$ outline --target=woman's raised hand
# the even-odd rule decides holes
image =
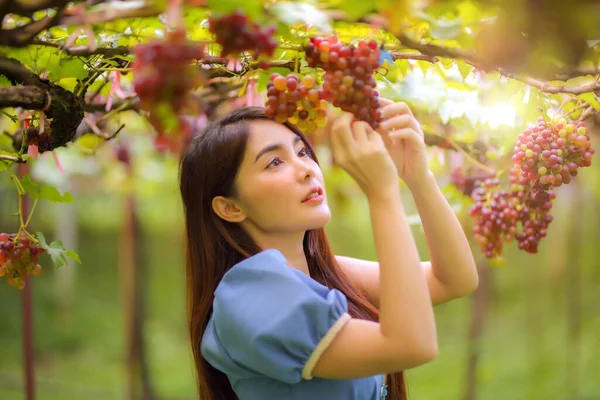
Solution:
[[[429,173],[424,136],[419,123],[406,103],[400,102],[395,103],[387,99],[381,98],[382,110],[382,114],[385,119],[377,130],[382,136],[401,178],[409,187],[413,188],[417,187],[420,183],[425,182]]]
[[[333,121],[331,135],[331,143],[335,162],[353,177],[369,199],[382,194],[392,193],[398,191],[398,172],[393,160],[390,155],[380,134],[373,130],[368,123],[361,121],[354,121],[353,115],[349,113],[343,113]]]

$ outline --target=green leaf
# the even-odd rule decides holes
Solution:
[[[71,78],[82,79],[87,76],[87,71],[85,68],[85,64],[80,59],[74,58],[63,58],[59,60],[60,71],[56,79],[67,78]]]
[[[20,180],[21,185],[26,193],[33,199],[38,199],[39,197],[38,190],[38,184],[32,181],[30,176],[31,175],[27,174]]]
[[[242,2],[235,0],[207,0],[206,3],[208,9],[209,9],[217,15],[224,14],[229,14],[239,10],[248,16],[252,20],[258,19],[263,13],[261,2],[260,0],[246,0]]]
[[[67,250],[66,253],[67,256],[76,261],[80,263],[81,264],[80,256],[75,251],[71,250]]]
[[[388,30],[393,34],[398,34],[402,32],[406,21],[411,15],[410,3],[406,0],[376,0],[376,7],[387,20],[388,24]]]
[[[74,203],[74,200],[70,192],[66,192],[63,194],[56,188],[52,186],[43,186],[40,191],[39,197],[56,203]]]
[[[8,169],[8,163],[3,161],[0,161],[0,172],[5,170]]]
[[[372,0],[342,0],[340,4],[340,8],[344,11],[349,21],[355,21],[366,15],[376,9],[376,3]]]
[[[600,109],[600,103],[598,100],[598,96],[597,96],[592,92],[588,92],[590,93],[584,93],[577,96],[579,98],[585,101],[591,105],[594,109]]]
[[[0,75],[0,87],[9,86],[11,86],[11,84],[9,80],[4,75]]]
[[[304,24],[310,25],[322,32],[330,32],[332,30],[328,16],[312,5],[307,3],[279,2],[270,7],[270,11],[282,22],[287,25]]]
[[[457,60],[456,63],[463,80],[466,79],[469,74],[473,69],[473,67],[465,62],[461,60]]]
[[[66,250],[61,240],[57,240],[48,245],[43,234],[40,232],[36,232],[36,236],[38,241],[41,248],[45,249],[50,256],[55,265],[57,269],[67,265],[68,262],[67,257],[79,262],[81,264],[80,258],[78,254],[72,250]]]

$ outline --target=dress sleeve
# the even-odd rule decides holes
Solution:
[[[203,357],[216,368],[229,375],[266,376],[289,384],[312,378],[312,371],[320,356],[350,318],[346,298],[340,291],[328,288],[286,265],[286,260],[278,250],[270,249],[253,256],[237,264],[225,274],[215,293],[212,316],[203,337],[201,348]]]

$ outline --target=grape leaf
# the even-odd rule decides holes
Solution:
[[[38,199],[39,196],[38,191],[38,184],[32,181],[30,175],[26,174],[20,180],[21,185],[26,193],[28,194],[30,198],[34,199]]]
[[[75,58],[63,58],[59,60],[60,71],[56,79],[67,78],[73,78],[82,79],[86,77],[87,73],[84,62],[82,60]]]
[[[216,14],[229,14],[234,12],[237,10],[243,11],[251,20],[255,20],[263,14],[261,3],[259,0],[246,0],[242,2],[235,0],[207,0],[206,3],[207,7]]]
[[[600,106],[599,97],[594,94],[596,93],[590,92],[588,93],[584,93],[577,96],[578,97],[583,100],[590,104],[594,109],[600,109]]]
[[[82,264],[80,258],[78,254],[72,250],[66,250],[61,240],[55,240],[49,246],[47,243],[44,236],[41,232],[36,232],[36,236],[38,241],[41,248],[45,249],[50,256],[55,265],[57,269],[67,265],[68,262],[67,257],[68,257]]]
[[[372,0],[341,0],[340,7],[345,13],[348,21],[355,21],[366,15],[371,12],[375,9],[375,2]]]
[[[60,202],[67,203],[73,203],[74,200],[70,192],[66,192],[62,195],[57,188],[47,185],[42,186],[38,192],[38,184],[32,181],[30,175],[26,174],[20,181],[24,191],[28,194],[30,198],[34,199],[43,199],[51,201],[56,203]]]
[[[6,162],[2,161],[0,161],[0,172],[5,170],[8,169],[8,164]]]
[[[74,200],[70,192],[66,192],[63,194],[56,188],[52,186],[43,186],[40,191],[39,197],[56,203],[62,202],[65,203],[74,203]]]

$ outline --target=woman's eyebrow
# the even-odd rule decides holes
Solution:
[[[285,145],[282,143],[276,143],[268,145],[259,151],[259,152],[256,157],[255,162],[257,162],[260,157],[265,154],[269,152],[281,149]],[[302,139],[298,136],[296,136],[293,141],[293,145],[294,145],[300,141]]]

